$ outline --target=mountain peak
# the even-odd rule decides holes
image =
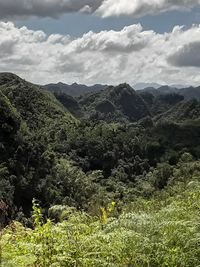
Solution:
[[[8,72],[3,72],[1,73],[0,74],[0,85],[1,85],[13,82],[14,81],[22,81],[22,79],[18,76],[15,74]]]
[[[71,85],[74,86],[78,86],[80,85],[76,82],[75,82]]]

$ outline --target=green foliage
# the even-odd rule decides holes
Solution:
[[[76,119],[69,113],[63,107],[50,93],[43,91],[38,87],[27,82],[14,75],[5,73],[0,75],[0,81],[1,85],[0,92],[0,200],[4,201],[10,207],[6,214],[7,218],[0,215],[0,223],[16,217],[16,211],[21,210],[27,215],[31,212],[31,202],[34,197],[41,199],[40,185],[42,181],[51,173],[51,169],[55,161],[59,156],[56,152],[60,144],[66,136],[68,129],[73,129],[78,123]]]
[[[115,87],[110,87],[100,93],[84,96],[76,100],[63,94],[56,95],[57,99],[43,89],[27,82],[14,75],[6,73],[0,75],[0,230],[0,262],[3,267],[21,266],[28,267],[84,266],[155,267],[190,267],[199,266],[199,233],[200,145],[199,103],[195,101],[181,102],[182,97],[175,95],[167,95],[154,97],[150,95],[140,96],[126,84]],[[85,116],[79,121],[69,111],[79,118]],[[152,113],[161,115],[152,118]]]
[[[72,108],[86,105],[89,112],[93,109],[100,108],[100,112],[113,113],[111,117],[120,113],[126,122],[121,123],[117,120],[111,119],[111,123],[104,121],[83,120],[78,121],[49,93],[36,86],[26,82],[15,76],[8,79],[9,75],[3,75],[1,79],[1,119],[3,127],[0,132],[0,148],[2,152],[0,158],[0,199],[8,205],[9,209],[1,220],[6,222],[10,219],[19,218],[24,222],[26,217],[30,216],[31,204],[33,198],[39,199],[43,208],[47,210],[51,205],[71,206],[89,211],[93,214],[97,214],[98,206],[105,206],[112,200],[123,202],[133,198],[139,192],[146,196],[151,195],[155,188],[159,190],[163,189],[166,185],[170,176],[170,165],[175,165],[183,153],[189,153],[197,159],[200,155],[200,149],[197,145],[199,141],[199,124],[195,122],[175,124],[164,121],[155,124],[150,117],[131,124],[127,116],[134,116],[138,119],[149,114],[143,100],[127,85],[121,85],[115,88],[111,87],[100,93],[79,99],[79,103],[68,97],[61,95],[57,96],[62,103]],[[151,168],[153,168],[154,184],[143,183],[147,175],[151,176]],[[10,136],[6,129],[10,129]],[[133,103],[128,102],[131,98]],[[116,105],[117,110],[113,111]]]
[[[147,106],[141,97],[127,84],[122,84],[115,87],[111,86],[101,91],[94,94],[84,96],[79,99],[79,103],[85,113],[85,117],[95,121],[102,120],[109,122],[125,122],[129,121],[134,122],[139,120],[151,114],[150,113]]]
[[[114,201],[112,203],[108,205],[109,206],[105,208],[103,207],[100,208],[101,214],[100,218],[103,225],[107,224],[107,222],[108,218],[114,209],[116,204]]]
[[[140,92],[140,94],[143,99],[148,106],[151,112],[151,114],[156,115],[162,114],[169,110],[175,106],[180,103],[182,104],[182,102],[184,99],[185,98],[181,95],[177,93],[163,93],[161,90],[160,95],[158,91],[152,92],[144,91]]]
[[[67,212],[68,214],[67,219],[54,225],[49,219],[45,222],[42,218],[40,209],[34,201],[33,206],[34,229],[25,228],[20,224],[15,222],[3,230],[1,240],[2,256],[1,261],[2,267],[13,266],[82,266],[86,267],[95,266],[120,266],[155,267],[159,266],[168,267],[180,266],[187,267],[199,266],[200,262],[199,253],[199,225],[200,215],[199,211],[200,203],[200,196],[199,192],[200,188],[199,176],[200,172],[200,162],[180,162],[174,170],[174,172],[170,179],[170,184],[161,192],[156,194],[149,200],[139,197],[135,201],[124,206],[122,213],[116,217],[107,216],[113,209],[114,203],[103,211],[106,213],[106,220],[104,217],[104,225],[102,228],[102,221],[83,212],[79,212],[75,210]],[[187,166],[188,172],[183,172]]]
[[[163,120],[163,119],[175,122],[183,122],[186,120],[198,120],[200,115],[200,102],[195,99],[191,99],[193,100],[185,101],[181,102],[176,105],[172,105],[170,109],[167,109],[164,113],[157,117],[156,118],[156,119]]]

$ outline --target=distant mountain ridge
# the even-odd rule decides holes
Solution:
[[[142,93],[150,93],[154,95],[155,96],[166,94],[178,94],[184,97],[185,100],[196,99],[199,101],[200,101],[200,86],[196,87],[192,87],[192,86],[184,88],[179,89],[177,88],[172,87],[165,85],[167,86],[162,86],[156,89],[157,88],[152,87],[148,87],[142,90],[139,90],[140,95]]]
[[[64,93],[71,96],[76,97],[80,96],[84,94],[96,92],[100,91],[106,88],[108,86],[106,85],[96,84],[92,86],[89,86],[81,84],[74,83],[70,85],[63,83],[60,82],[56,84],[49,84],[44,86],[46,89],[52,92],[56,92]]]
[[[189,100],[194,98],[200,101],[200,86],[196,87],[191,86],[189,87],[182,87],[181,89],[181,85],[177,85],[172,86],[165,85],[161,86],[159,84],[153,83],[139,83],[141,84],[137,84],[132,88],[134,89],[140,94],[146,92],[153,94],[155,96],[166,94],[171,94],[175,93],[180,95],[184,97],[185,100]],[[64,93],[70,96],[75,97],[79,97],[83,95],[99,92],[106,89],[109,86],[107,85],[96,84],[92,86],[89,86],[81,84],[74,83],[70,85],[60,82],[56,84],[48,84],[43,87],[49,91],[55,93]],[[140,89],[146,86],[144,89]]]
[[[134,84],[133,88],[136,90],[142,90],[146,88],[151,87],[157,89],[161,87],[163,85],[156,83],[136,83],[138,84]]]

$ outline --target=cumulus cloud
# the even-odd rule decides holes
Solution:
[[[160,12],[164,12],[170,10],[182,10],[189,9],[195,6],[200,5],[200,0],[153,0],[149,1],[145,0],[0,0],[0,19],[19,17],[21,16],[25,17],[29,16],[48,17],[56,17],[65,13],[74,12],[94,13],[103,17],[126,15],[137,17],[140,17],[149,14],[155,14]]]
[[[84,34],[82,38],[80,38],[73,42],[73,46],[76,52],[91,51],[117,52],[121,52],[128,53],[132,51],[138,51],[142,49],[150,42],[153,35],[151,31],[147,32],[142,32],[142,26],[139,24],[126,27],[120,31],[102,31],[99,33],[93,33],[92,31],[86,34]]]
[[[90,84],[98,83],[117,84],[125,81],[131,84],[139,82],[176,83],[200,84],[199,61],[199,55],[200,25],[195,25],[188,29],[178,26],[174,27],[173,31],[169,33],[159,34],[153,31],[147,31],[143,30],[140,24],[133,25],[126,27],[120,31],[102,31],[98,33],[89,32],[80,37],[75,39],[67,35],[53,34],[48,36],[42,31],[33,31],[26,28],[27,27],[18,28],[11,22],[8,23],[0,22],[0,71],[11,71],[33,82],[42,84],[61,81],[68,83],[76,82]],[[188,66],[194,66],[189,69]]]
[[[175,66],[182,67],[200,67],[200,41],[194,41],[196,42],[192,42],[181,47],[174,53],[168,57],[168,62]]]

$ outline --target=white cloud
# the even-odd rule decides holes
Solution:
[[[0,0],[0,19],[12,18],[17,17],[26,17],[30,16],[47,17],[56,17],[65,13],[73,12],[77,12],[94,13],[104,17],[126,15],[136,17],[140,17],[149,14],[154,14],[171,10],[184,10],[189,9],[195,6],[200,5],[200,0]]]
[[[188,53],[189,49],[182,49],[189,46],[191,51],[196,51],[196,45],[200,39],[200,25],[195,25],[189,29],[177,26],[169,33],[159,34],[153,31],[144,31],[140,25],[133,25],[126,27],[120,31],[102,31],[98,33],[90,32],[85,34],[81,37],[76,39],[66,36],[55,34],[48,36],[43,31],[33,31],[26,28],[27,27],[18,28],[12,23],[8,23],[0,22],[0,71],[9,71],[14,72],[26,79],[38,83],[46,83],[62,81],[68,83],[77,82],[89,84],[98,83],[117,84],[125,81],[131,84],[139,82],[177,83],[200,84],[200,77],[199,66],[195,63],[191,63],[194,58],[194,53],[192,53],[190,64],[185,64],[181,67],[168,59],[175,55],[181,51],[187,51],[187,62],[190,57]]]
[[[80,38],[73,42],[73,48],[78,52],[88,51],[115,52],[121,52],[128,53],[132,51],[138,51],[145,47],[151,39],[153,35],[151,31],[147,32],[142,32],[142,26],[139,24],[126,27],[119,32],[111,30],[109,31],[102,31],[98,33],[93,33],[91,30],[89,33],[85,34]]]
[[[104,17],[114,16],[127,15],[136,17],[140,17],[149,14],[156,14],[162,12],[173,10],[184,10],[189,9],[200,4],[200,0],[150,0],[152,1],[146,0],[116,0],[105,0],[101,3],[103,4],[98,8],[97,13]]]

